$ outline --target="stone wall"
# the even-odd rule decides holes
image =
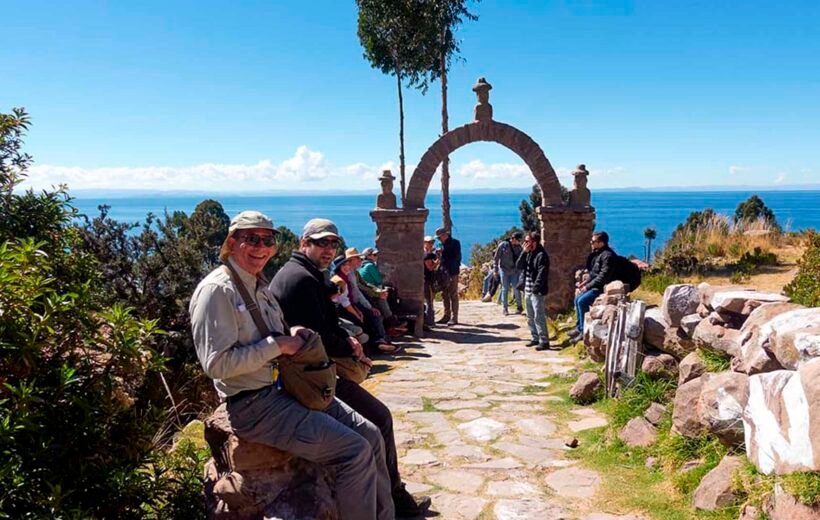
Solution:
[[[549,290],[547,301],[548,308],[552,313],[572,308],[575,294],[575,283],[574,274],[576,269],[583,267],[590,249],[589,243],[593,230],[595,215],[593,208],[578,209],[561,206],[559,207],[540,207],[536,210],[540,220],[542,229],[542,242],[550,257]]]

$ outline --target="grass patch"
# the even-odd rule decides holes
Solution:
[[[681,279],[673,275],[667,274],[661,271],[657,271],[642,275],[640,289],[662,295],[667,287],[674,284],[678,284],[683,283]]]
[[[705,367],[707,372],[720,372],[729,370],[730,366],[730,360],[723,356],[710,350],[702,349],[698,349],[698,354],[702,361]]]
[[[546,392],[550,388],[537,385],[527,385],[517,393],[524,394],[538,394]]]
[[[422,411],[427,412],[437,412],[439,411],[436,407],[432,399],[422,396],[421,399],[422,399],[423,409]]]
[[[781,483],[785,491],[795,497],[804,504],[810,506],[820,504],[820,474],[816,472],[800,472],[782,476]]]
[[[623,426],[632,418],[641,415],[649,406],[653,402],[664,403],[669,402],[674,395],[676,386],[675,382],[661,379],[655,380],[640,372],[632,385],[624,390],[618,398],[608,400],[602,403],[601,409],[612,417],[612,424],[617,427]]]

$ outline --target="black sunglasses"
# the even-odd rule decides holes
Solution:
[[[267,235],[248,234],[240,236],[241,240],[250,245],[256,247],[260,246],[261,243],[266,247],[273,247],[276,243],[276,239],[275,235]]]
[[[330,247],[337,248],[339,245],[339,241],[334,239],[323,238],[321,239],[311,239],[310,242],[317,246],[321,248],[326,248]]]

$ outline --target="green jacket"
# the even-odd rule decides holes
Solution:
[[[383,286],[383,281],[382,276],[376,264],[370,260],[365,260],[362,266],[357,270],[365,282],[373,286],[380,288]]]

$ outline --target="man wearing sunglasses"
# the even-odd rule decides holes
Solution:
[[[583,336],[584,316],[594,301],[601,293],[605,285],[613,280],[614,273],[613,264],[615,255],[608,243],[609,239],[607,232],[601,231],[593,233],[590,243],[591,251],[586,261],[586,268],[589,274],[588,281],[578,284],[579,294],[575,299],[576,313],[576,328],[568,334],[571,340],[576,341]]]
[[[298,251],[294,251],[290,259],[278,272],[271,283],[271,290],[282,306],[285,320],[292,325],[299,325],[318,332],[321,336],[328,355],[332,357],[356,357],[367,362],[361,344],[341,327],[336,309],[330,297],[337,290],[325,274],[340,247],[340,238],[337,226],[330,220],[318,218],[305,223]],[[399,475],[392,416],[389,409],[368,391],[357,384],[341,377],[337,382],[336,396],[378,427],[382,434],[384,445],[384,459],[379,463],[386,466],[385,473],[379,475],[390,488],[397,518],[412,518],[420,515],[429,498],[420,506],[405,488]]]
[[[271,446],[332,468],[336,475],[336,504],[341,518],[389,520],[394,517],[384,461],[384,443],[378,428],[337,398],[321,414],[310,410],[275,385],[272,363],[277,357],[295,354],[313,333],[303,327],[286,327],[281,309],[262,277],[262,270],[276,252],[275,231],[272,221],[260,212],[244,210],[231,221],[228,235],[221,248],[220,259],[225,265],[212,271],[196,288],[189,307],[196,353],[205,373],[212,378],[221,400],[225,401],[232,429],[240,439]],[[265,337],[256,325],[253,314],[257,310],[270,334]]]

